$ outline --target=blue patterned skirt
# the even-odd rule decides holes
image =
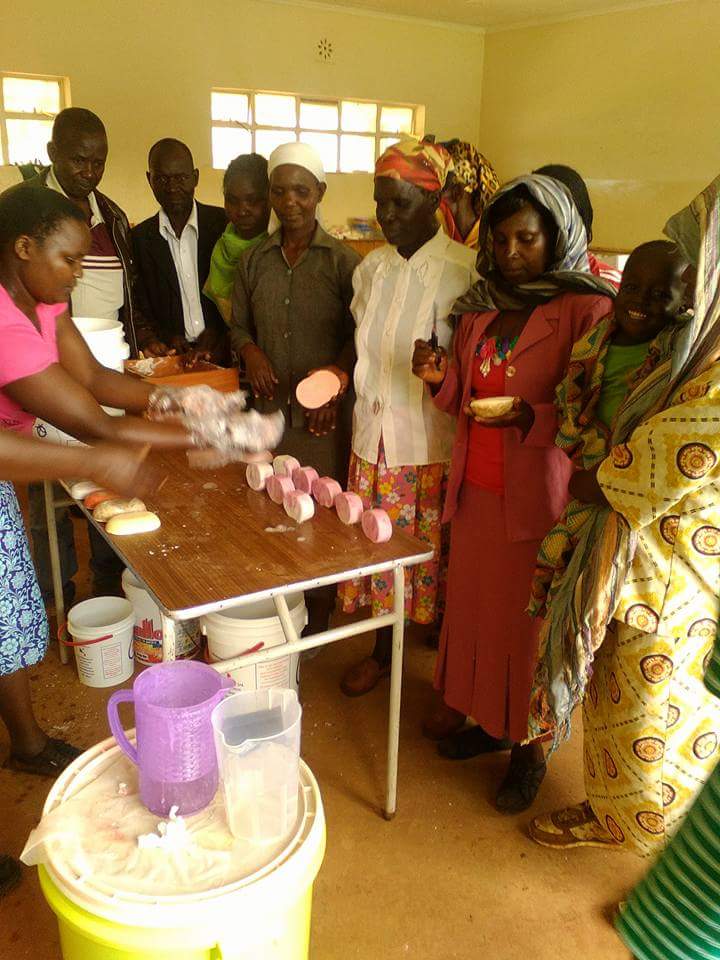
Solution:
[[[0,480],[0,675],[7,675],[39,662],[44,656],[47,649],[49,636],[48,623],[29,548],[22,517],[12,484]]]

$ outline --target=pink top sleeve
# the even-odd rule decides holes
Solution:
[[[59,360],[56,337],[56,318],[67,310],[67,304],[39,304],[36,311],[40,326],[39,331],[23,312],[18,309],[4,288],[0,285],[0,428],[30,432],[35,416],[25,411],[6,394],[3,388],[9,384],[42,371]]]

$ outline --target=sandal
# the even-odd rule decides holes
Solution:
[[[382,665],[372,657],[367,657],[348,670],[341,681],[340,688],[347,697],[357,697],[365,695],[375,688],[381,679],[390,675],[390,664]]]
[[[570,807],[534,818],[529,825],[529,834],[532,840],[542,846],[561,849],[585,846],[610,848],[621,846],[596,818],[588,801]]]
[[[51,777],[55,777],[73,762],[83,751],[70,744],[54,738],[48,738],[44,747],[39,753],[29,757],[25,755],[11,754],[5,765],[9,769],[18,772]]]
[[[19,863],[11,857],[4,854],[0,854],[0,898],[8,893],[18,885],[21,879],[21,871]]]
[[[466,715],[441,702],[437,704],[430,714],[422,722],[422,733],[428,739],[436,741],[442,741],[458,731],[466,722]]]
[[[452,760],[465,760],[479,755],[509,750],[512,746],[512,741],[505,739],[497,739],[486,732],[479,724],[460,731],[441,740],[437,747],[439,755]]]
[[[538,762],[528,762],[522,755],[518,757],[512,755],[507,773],[498,791],[496,798],[496,808],[501,812],[511,814],[518,813],[528,809],[534,802],[541,784],[545,776],[547,767],[544,759]]]

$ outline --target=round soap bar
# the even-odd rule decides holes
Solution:
[[[93,519],[99,522],[107,522],[114,516],[120,515],[126,513],[146,511],[146,506],[144,502],[138,498],[126,499],[118,499],[104,500],[93,509]]]
[[[273,463],[274,475],[291,477],[294,470],[300,467],[300,463],[296,458],[289,455],[279,455],[274,458]]]
[[[361,520],[363,512],[363,504],[360,496],[352,492],[342,492],[336,496],[334,503],[339,519],[346,524],[354,524]]]
[[[512,411],[514,402],[514,397],[499,396],[501,397],[492,397],[470,400],[470,407],[473,413],[479,417],[486,419],[491,419],[506,415]]]
[[[159,528],[161,524],[159,517],[154,513],[146,511],[121,514],[113,517],[107,522],[106,529],[107,533],[120,536],[144,533],[153,531]]]
[[[285,494],[295,489],[291,477],[275,475],[267,478],[265,488],[272,501],[278,504],[282,504]]]
[[[105,489],[92,492],[85,497],[83,503],[87,510],[94,510],[95,507],[106,501],[120,499],[119,495],[116,493]]]
[[[258,491],[264,490],[268,479],[273,476],[273,468],[270,463],[262,462],[253,462],[248,464],[246,471],[246,480],[251,489]]]
[[[301,523],[312,518],[315,512],[315,505],[311,496],[307,493],[297,490],[291,490],[286,493],[283,500],[283,505],[286,512],[296,523]]]
[[[373,543],[381,543],[389,541],[392,535],[393,530],[390,518],[386,512],[379,508],[364,511],[361,521],[362,531]]]
[[[83,500],[92,492],[100,490],[100,486],[91,481],[83,480],[73,483],[70,487],[70,494],[73,499],[78,500]]]
[[[329,477],[323,477],[315,480],[312,485],[312,493],[317,502],[322,506],[329,508],[333,506],[335,497],[343,491],[340,485],[335,479]]]
[[[319,370],[301,381],[296,388],[296,396],[298,403],[306,409],[318,409],[332,400],[339,392],[341,388],[341,382],[336,374],[328,370]]]
[[[314,481],[318,479],[318,473],[314,468],[301,466],[295,469],[292,474],[292,478],[296,489],[300,491],[308,494],[312,493],[312,486]]]

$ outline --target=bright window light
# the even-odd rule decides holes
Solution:
[[[413,128],[414,112],[412,108],[382,106],[381,113],[380,128],[383,133],[391,133],[412,134]]]
[[[264,126],[295,128],[297,120],[297,111],[296,98],[291,96],[257,93],[255,97],[255,123]]]
[[[211,95],[211,116],[214,121],[223,121],[239,123],[247,123],[249,119],[249,95],[218,91],[213,91]]]
[[[65,106],[66,80],[56,77],[34,77],[2,73],[0,85],[0,163],[48,165],[49,161],[46,145],[51,136],[53,119]]]
[[[377,123],[377,104],[349,101],[342,101],[341,107],[342,121],[341,126],[343,131],[375,133]]]
[[[252,152],[252,134],[250,130],[237,127],[212,127],[212,146],[213,166],[218,169],[226,169],[235,157]]]
[[[320,156],[326,173],[333,173],[337,172],[338,166],[338,134],[320,133],[309,131],[302,131],[300,134],[300,141],[314,147]]]

